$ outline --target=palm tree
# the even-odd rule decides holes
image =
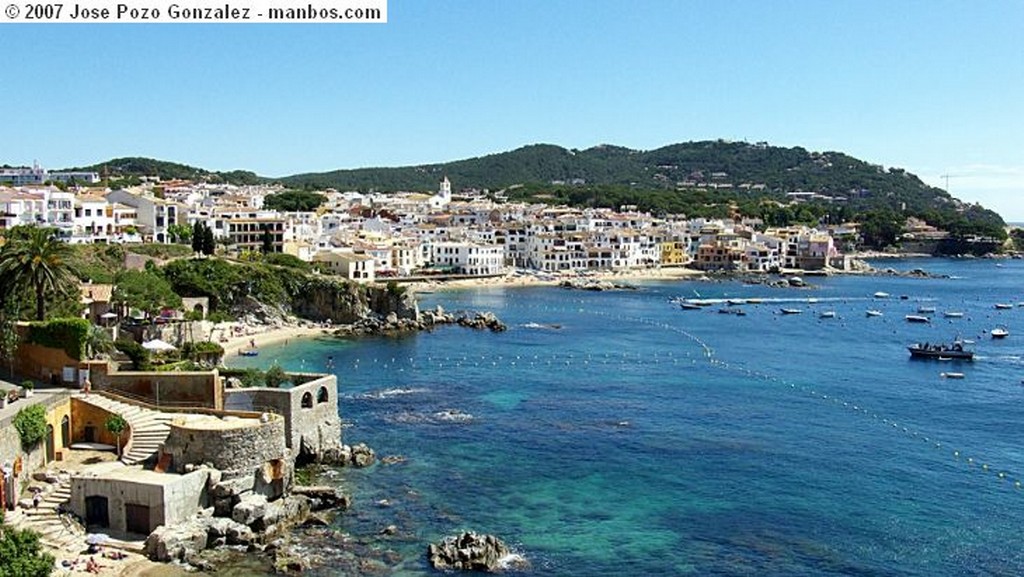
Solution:
[[[88,358],[92,359],[99,358],[100,355],[112,353],[115,349],[114,343],[110,335],[105,328],[94,325],[90,325],[86,336],[85,345]],[[0,338],[0,344],[2,344],[2,338]]]
[[[28,285],[34,290],[36,301],[36,318],[40,321],[45,320],[45,307],[47,293],[66,293],[77,287],[77,280],[68,261],[72,251],[71,246],[57,238],[56,229],[29,226],[10,237],[0,253],[0,276],[8,278],[16,285]]]

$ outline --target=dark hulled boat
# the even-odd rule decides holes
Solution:
[[[974,351],[966,350],[961,341],[955,341],[951,344],[941,344],[919,343],[909,346],[908,349],[912,358],[940,359],[941,360],[973,360]]]

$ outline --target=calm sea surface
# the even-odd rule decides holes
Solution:
[[[396,338],[317,339],[264,350],[257,359],[230,359],[240,366],[267,366],[275,360],[289,370],[325,370],[331,357],[339,382],[345,443],[367,442],[380,455],[403,459],[364,470],[337,469],[320,478],[353,494],[355,506],[330,528],[299,531],[316,575],[428,575],[426,543],[467,528],[500,536],[533,564],[523,575],[907,575],[1023,575],[1024,450],[1024,306],[1024,261],[928,260],[877,262],[881,266],[951,275],[949,279],[866,277],[809,278],[811,289],[777,289],[733,283],[668,282],[639,284],[636,291],[592,293],[553,288],[483,289],[422,295],[420,308],[491,310],[510,326],[499,334],[454,327]],[[975,341],[975,362],[911,361],[905,347],[915,341],[948,342],[958,335]],[[765,303],[745,306],[746,316],[682,310],[669,299],[698,296],[709,298],[761,297]],[[923,306],[937,309],[930,324],[910,324],[903,319]],[[1011,330],[1006,340],[991,340],[987,332],[998,325]],[[943,310],[964,312],[963,319],[943,319]],[[803,309],[803,314],[781,315],[782,306]],[[871,298],[877,290],[892,294],[887,300]],[[868,318],[866,309],[879,309],[885,316]],[[995,310],[996,302],[1016,305],[1010,310]],[[945,372],[963,373],[964,379],[943,378]],[[392,524],[396,535],[378,534]],[[837,318],[818,318],[827,309]]]

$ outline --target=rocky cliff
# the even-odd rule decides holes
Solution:
[[[301,317],[320,322],[329,320],[334,324],[350,324],[373,315],[386,316],[393,313],[400,319],[418,320],[419,313],[417,303],[413,295],[395,283],[366,285],[319,277],[309,280],[304,286],[301,294],[293,299],[293,312]]]

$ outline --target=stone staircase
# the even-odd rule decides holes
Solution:
[[[168,423],[176,416],[173,414],[150,409],[117,400],[96,393],[87,395],[78,395],[77,399],[114,414],[120,414],[128,423],[131,430],[123,448],[121,460],[126,465],[140,464],[156,457],[157,453],[169,434],[170,429]]]
[[[22,504],[27,506],[18,510],[21,514],[16,523],[20,528],[32,530],[40,534],[41,542],[48,547],[68,551],[77,551],[84,548],[86,532],[84,527],[70,515],[62,512],[70,501],[71,493],[71,475],[65,471],[40,473],[32,484],[43,496],[37,507],[29,507],[31,501]]]

